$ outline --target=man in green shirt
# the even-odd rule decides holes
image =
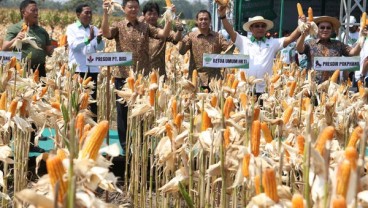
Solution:
[[[19,22],[10,26],[7,31],[2,48],[5,51],[16,50],[16,48],[12,46],[14,42],[18,40],[22,40],[26,35],[27,32],[29,37],[35,37],[35,41],[39,49],[35,48],[28,43],[23,43],[21,49],[22,54],[22,58],[24,58],[32,52],[31,61],[31,67],[34,71],[38,66],[40,76],[46,76],[45,65],[46,56],[48,55],[51,56],[54,48],[51,44],[50,38],[46,30],[38,25],[38,10],[37,3],[32,0],[23,0],[20,5],[20,11],[22,20]],[[28,26],[27,31],[22,31],[23,24]]]

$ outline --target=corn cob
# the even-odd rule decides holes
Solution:
[[[244,71],[240,71],[240,75],[241,81],[246,81],[246,76]]]
[[[59,184],[58,194],[57,198],[59,202],[62,202],[67,191],[67,183],[68,182],[64,181],[63,176],[65,173],[65,172],[64,168],[62,164],[62,160],[57,156],[53,156],[55,157],[49,157],[46,161],[47,172],[48,172],[50,180],[51,185],[54,190],[54,194],[56,192],[55,187],[58,182]]]
[[[47,90],[48,90],[48,86],[44,86],[46,87],[43,87],[40,93],[39,97],[41,97],[46,94]]]
[[[17,61],[15,56],[11,57],[11,58],[9,62],[9,68],[15,68],[16,64]]]
[[[24,99],[23,99],[22,103],[22,107],[21,105],[19,112],[20,110],[20,116],[23,117],[28,117],[29,113],[28,112],[28,108],[27,110],[28,106],[28,101]]]
[[[239,98],[240,96],[241,107],[242,105],[243,110],[245,110],[247,105],[247,95],[244,93],[240,93]]]
[[[309,22],[313,22],[313,10],[310,6],[308,9],[308,20]]]
[[[39,83],[40,79],[39,81],[39,71],[40,70],[36,69],[33,74],[33,78],[34,82]]]
[[[150,89],[149,92],[149,98],[150,106],[154,106],[155,100],[155,94],[156,90],[152,89]]]
[[[133,92],[134,90],[134,83],[135,81],[133,77],[128,77],[126,80],[128,84],[129,90],[130,88]]]
[[[261,124],[261,128],[266,141],[268,143],[272,142],[273,139],[272,136],[270,129],[268,127],[267,123],[263,122]]]
[[[340,195],[345,198],[347,193],[349,181],[350,173],[351,169],[351,165],[349,161],[348,160],[344,160],[339,166],[338,169],[336,177],[337,177],[336,194],[339,195]]]
[[[60,111],[61,104],[58,102],[51,102],[51,107],[55,108],[55,109]]]
[[[234,106],[233,99],[230,95],[228,98],[227,96],[224,106],[224,116],[226,119],[230,118],[230,114],[233,109]]]
[[[193,70],[192,75],[192,84],[195,86],[197,86],[197,82],[198,74],[197,70]]]
[[[338,69],[334,71],[333,75],[332,75],[330,80],[332,81],[330,82],[337,83],[340,73],[340,70]]]
[[[328,140],[332,140],[334,135],[335,130],[334,127],[330,126],[328,126],[321,132],[317,140],[315,145],[315,149],[322,155],[324,154],[325,145],[327,141]]]
[[[65,62],[60,68],[60,73],[63,77],[65,74],[65,72],[67,65]]]
[[[61,47],[67,45],[67,35],[64,34],[59,37],[59,42],[58,46]]]
[[[80,104],[80,110],[85,109],[87,108],[89,104],[88,102],[89,98],[89,94],[86,92],[85,91],[82,95],[81,101]]]
[[[208,113],[204,110],[202,114],[202,118],[201,129],[202,131],[206,131],[208,128],[212,127],[211,119],[208,115]]]
[[[232,84],[231,87],[232,90],[233,88],[235,94],[237,87],[239,83],[239,80],[237,79],[235,79]]]
[[[175,123],[176,127],[180,129],[180,128],[182,124],[183,118],[184,120],[184,115],[182,113],[178,113],[176,117],[175,118]]]
[[[276,178],[274,170],[270,168],[266,168],[263,173],[262,178],[262,186],[263,184],[265,194],[271,199],[275,202],[277,203],[279,202],[279,198],[277,193],[277,189]]]
[[[353,147],[355,148],[357,143],[360,139],[361,138],[363,133],[363,129],[359,126],[357,126],[352,133],[349,139],[349,141],[347,146],[349,147]]]
[[[171,8],[172,6],[171,0],[165,0],[166,4],[166,7]]]
[[[19,62],[17,60],[15,67],[16,70],[18,74],[22,76],[23,72],[23,70]]]
[[[293,106],[288,106],[284,112],[283,115],[283,121],[285,125],[289,122],[291,116],[293,111]]]
[[[297,144],[298,148],[298,153],[302,155],[304,152],[304,148],[305,140],[304,136],[300,135],[298,135],[296,139]]]
[[[171,107],[172,113],[172,118],[175,119],[177,115],[177,103],[176,99],[173,99]]]
[[[249,177],[249,170],[250,156],[252,156],[248,153],[244,155],[242,165],[242,173],[244,177]]]
[[[365,90],[363,84],[361,80],[358,80],[357,84],[360,97],[364,97],[365,93]]]
[[[344,197],[338,196],[338,197],[333,199],[332,202],[332,208],[347,208],[347,204],[345,199]]]
[[[56,153],[57,157],[59,157],[61,161],[67,158],[67,154],[66,153],[63,149],[59,148],[58,148]]]
[[[7,92],[5,91],[1,94],[0,103],[0,110],[6,110],[7,108]]]
[[[226,129],[225,129],[223,134],[224,138],[224,147],[227,148],[229,146],[230,142],[230,129],[227,125]]]
[[[252,127],[251,132],[252,130],[251,137],[251,151],[252,153],[256,158],[259,154],[260,150],[259,151],[260,143],[260,135],[261,125],[259,120],[254,120],[252,124]]]
[[[216,107],[217,105],[217,96],[215,95],[214,94],[211,98],[211,99],[210,103],[212,107]]]
[[[256,107],[254,107],[253,121],[258,120],[259,120],[260,111],[260,107],[258,106]]]
[[[279,80],[280,76],[279,74],[274,74],[271,79],[271,82],[274,83]]]
[[[81,157],[84,158],[89,158],[93,160],[96,160],[98,155],[99,150],[102,144],[104,139],[108,132],[109,128],[109,122],[105,120],[104,120],[100,122],[91,130],[91,135],[87,140],[85,146],[82,148],[81,153]]]
[[[83,133],[83,129],[85,124],[84,123],[85,116],[84,113],[78,113],[76,117],[75,125],[75,129],[78,134],[78,138],[80,139],[82,137]]]
[[[81,138],[79,140],[79,149],[81,149],[83,145],[84,141],[87,137],[91,129],[91,125],[90,124],[86,124],[83,129],[83,134]]]
[[[256,175],[254,178],[254,183],[256,195],[260,194],[261,192],[261,184],[260,175]]]
[[[82,83],[83,86],[89,85],[88,84],[91,80],[92,82],[92,77],[89,77],[85,79]]]
[[[296,81],[292,81],[290,87],[289,95],[291,98],[294,94],[296,86]]]
[[[21,32],[26,32],[28,29],[28,25],[25,23],[22,24]]]
[[[168,123],[166,123],[165,127],[167,135],[170,139],[171,141],[173,138],[173,134],[171,125]]]
[[[294,194],[292,198],[292,208],[304,208],[304,200],[302,195],[300,194]]]
[[[350,162],[352,170],[356,170],[357,167],[358,153],[355,147],[347,147],[345,150],[345,158]]]
[[[12,118],[15,116],[17,107],[18,101],[14,100],[13,99],[9,107],[9,111],[11,115],[11,119]]]
[[[366,26],[366,12],[363,12],[362,15],[360,23],[360,27],[362,31]]]

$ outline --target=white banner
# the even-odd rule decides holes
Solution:
[[[248,69],[249,67],[249,56],[248,56],[241,54],[210,54],[204,53],[203,56],[203,67],[216,68],[241,68]]]
[[[91,66],[127,66],[132,65],[132,53],[130,52],[117,52],[113,53],[92,53],[87,55],[86,60],[86,65]]]
[[[3,51],[0,51],[0,62],[3,61],[1,62],[5,63],[9,62],[12,57],[17,57],[15,58],[19,61],[21,61],[22,53],[20,52]]]
[[[360,66],[360,58],[359,56],[356,56],[352,57],[314,57],[314,61],[313,65],[315,70],[320,71],[334,71],[338,69],[342,70],[357,71],[359,70]]]

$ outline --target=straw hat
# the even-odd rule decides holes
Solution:
[[[327,16],[319,16],[321,17],[316,17],[315,16],[314,21],[317,25],[322,22],[327,22],[331,23],[332,26],[335,32],[337,32],[339,29],[341,25],[341,24],[338,19],[333,17]]]
[[[266,25],[266,31],[267,31],[273,28],[274,25],[272,21],[265,19],[261,16],[256,16],[252,18],[249,18],[249,21],[243,24],[243,28],[244,30],[249,32],[250,30],[250,26],[255,23],[265,23]]]

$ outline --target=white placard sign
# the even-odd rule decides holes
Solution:
[[[352,57],[314,57],[314,61],[313,65],[315,70],[320,71],[334,71],[338,69],[342,70],[357,71],[359,70],[360,66],[360,58],[359,56],[356,56]]]
[[[92,53],[87,55],[86,60],[86,65],[91,66],[127,66],[132,65],[132,53],[130,52],[116,52],[112,53]]]
[[[210,54],[204,53],[203,56],[203,67],[216,68],[241,68],[248,69],[249,67],[249,56],[248,56],[241,54]]]
[[[4,51],[0,51],[0,62],[3,61],[1,62],[5,63],[9,62],[12,57],[17,57],[15,58],[19,61],[21,61],[22,53],[20,52],[16,52]]]

